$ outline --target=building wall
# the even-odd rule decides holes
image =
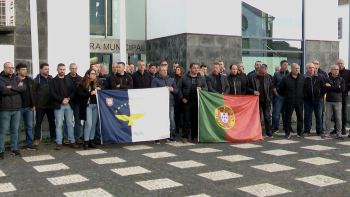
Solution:
[[[78,67],[78,74],[83,76],[90,66],[89,57],[90,52],[89,45],[90,38],[89,31],[90,33],[89,24],[89,1],[85,0],[49,0],[47,5],[48,15],[47,19],[48,23],[47,32],[48,30],[48,61],[50,65],[50,74],[54,76],[57,75],[57,65],[63,62],[66,66],[66,75],[69,71],[69,65],[72,63],[76,63]],[[64,13],[61,11],[64,10]]]
[[[339,39],[339,58],[344,60],[345,67],[349,69],[349,45],[349,4],[344,4],[346,5],[340,5],[338,8],[338,18],[342,18],[342,37],[343,38]]]
[[[28,65],[28,75],[32,75],[32,66],[40,66],[38,65],[32,65],[31,42],[31,31],[30,14],[29,5],[30,1],[15,1],[15,23],[16,27],[14,32],[4,34],[0,34],[0,45],[14,45],[14,52],[13,50],[14,58],[14,67],[19,63],[24,63]],[[38,12],[37,16],[38,20],[39,46],[39,59],[40,63],[47,61],[47,13],[46,4],[47,0],[37,0],[37,8]]]
[[[317,60],[319,61],[320,65],[320,67],[328,73],[330,71],[330,67],[335,64],[339,57],[339,42],[337,41],[313,41],[309,40],[307,41],[306,42],[306,62],[309,63],[316,59]]]
[[[181,34],[179,35],[171,36],[147,41],[147,60],[150,62],[155,62],[159,63],[163,59],[167,60],[169,65],[172,65],[176,60],[187,71],[190,65],[190,64],[194,62],[207,65],[210,68],[214,62],[221,60],[224,61],[226,69],[228,69],[229,65],[241,60],[242,58],[242,52],[241,48],[242,44],[242,39],[238,36],[207,35],[201,34]]]

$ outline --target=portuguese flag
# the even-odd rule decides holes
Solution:
[[[225,95],[198,90],[198,100],[199,130],[199,134],[198,136],[199,142],[242,142],[263,141],[259,110],[259,97],[252,95]]]

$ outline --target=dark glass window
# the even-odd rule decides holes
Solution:
[[[104,36],[105,34],[105,15],[106,17],[105,8],[105,0],[90,0],[90,35],[100,35]],[[110,36],[112,35],[112,0],[107,0],[107,35]]]
[[[338,39],[342,39],[342,18],[338,18]]]

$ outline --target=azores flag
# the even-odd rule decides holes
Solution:
[[[169,92],[167,88],[163,87],[161,88],[135,89],[123,90],[102,90],[98,91],[97,96],[100,122],[101,138],[103,144],[114,143],[135,142],[156,140],[170,138],[169,101]]]

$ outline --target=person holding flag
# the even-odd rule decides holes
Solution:
[[[202,90],[209,91],[207,86],[205,77],[198,74],[199,70],[199,63],[190,63],[190,71],[186,74],[182,75],[178,84],[179,92],[179,96],[180,100],[184,103],[184,126],[182,143],[187,143],[187,140],[190,133],[190,127],[191,129],[191,137],[193,141],[198,141],[198,103],[197,90]]]
[[[172,142],[176,141],[173,139],[174,131],[174,95],[177,95],[179,91],[174,79],[170,78],[167,74],[167,67],[162,65],[159,69],[159,75],[155,78],[153,79],[151,84],[151,88],[160,87],[167,87],[169,91],[169,108],[170,128],[170,138],[167,140],[171,142]],[[156,144],[160,144],[160,141],[158,140],[155,141]]]
[[[267,70],[267,66],[261,65],[263,66],[258,67],[256,72],[249,75],[247,85],[247,90],[248,94],[259,96],[259,108],[261,108],[264,116],[265,129],[266,133],[266,137],[270,138],[274,138],[270,130],[269,112],[270,110],[270,102],[273,97],[273,89],[274,87],[271,78],[268,74],[266,74]]]

